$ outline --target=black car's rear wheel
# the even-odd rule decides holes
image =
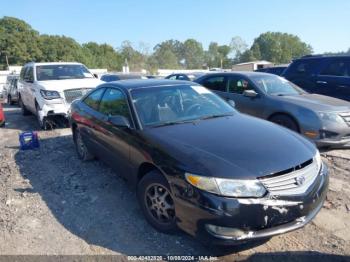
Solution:
[[[277,124],[285,127],[296,132],[299,132],[299,129],[297,124],[290,116],[286,115],[279,114],[281,115],[276,115],[270,118],[269,120]]]
[[[143,177],[139,183],[138,188],[138,199],[143,212],[148,222],[155,228],[159,231],[166,233],[172,233],[176,231],[175,208],[173,198],[167,181],[158,171],[152,171]]]
[[[73,134],[73,138],[76,149],[79,159],[81,159],[83,161],[88,161],[93,159],[94,158],[93,154],[89,151],[85,144],[83,140],[80,132],[78,128],[75,128]]]

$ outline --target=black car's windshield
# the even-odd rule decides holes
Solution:
[[[305,91],[304,91],[293,84],[287,80],[281,77],[273,75],[254,75],[250,77],[255,84],[264,92],[267,94],[272,95],[297,95],[305,93]]]
[[[221,117],[234,114],[235,110],[223,100],[202,86],[196,85],[174,85],[170,86],[165,86],[135,89],[130,92],[138,115],[143,126],[150,126],[155,127],[165,125],[184,123],[199,120],[203,120],[216,117]]]
[[[89,72],[85,66],[77,64],[64,64],[60,65],[47,65],[37,66],[36,68],[36,72],[37,80],[40,81],[55,80],[74,79],[93,78],[94,76]]]

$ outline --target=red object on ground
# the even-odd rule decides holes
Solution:
[[[5,116],[3,110],[2,104],[0,102],[0,127],[3,126],[4,126],[5,122]]]

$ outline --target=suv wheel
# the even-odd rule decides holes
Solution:
[[[39,126],[41,129],[45,130],[47,129],[47,125],[46,123],[45,116],[41,121],[39,112],[40,111],[39,106],[36,102],[36,116]]]
[[[80,132],[78,128],[75,128],[73,132],[73,138],[76,149],[79,159],[81,159],[83,161],[88,161],[93,159],[94,158],[93,154],[89,151],[85,144],[83,140]]]
[[[139,202],[142,210],[148,222],[156,229],[161,232],[166,233],[174,233],[177,229],[174,203],[171,191],[167,181],[164,176],[157,171],[151,171],[142,178],[138,185],[137,192]]]
[[[11,98],[11,95],[8,95],[7,102],[9,105],[13,105],[14,103]]]
[[[283,126],[298,133],[299,131],[298,125],[297,124],[292,118],[286,115],[275,115],[269,119],[270,121],[282,126]]]
[[[18,102],[21,108],[22,115],[23,115],[25,116],[30,115],[30,111],[26,108],[21,98],[21,97],[20,95],[19,100]]]

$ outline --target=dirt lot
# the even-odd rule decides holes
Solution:
[[[126,255],[214,255],[223,260],[231,261],[247,256],[253,261],[314,261],[346,261],[350,261],[350,149],[325,151],[322,154],[330,169],[330,188],[325,205],[314,221],[301,230],[275,237],[262,245],[241,248],[209,249],[185,234],[167,235],[159,233],[147,224],[142,215],[134,194],[123,180],[107,166],[98,161],[83,163],[78,160],[75,153],[69,128],[50,131],[39,131],[41,146],[39,150],[31,151],[18,151],[18,132],[25,130],[34,130],[38,128],[34,116],[22,117],[19,108],[4,106],[8,124],[6,128],[0,129],[0,254],[15,255],[23,254],[42,255],[120,254]]]

